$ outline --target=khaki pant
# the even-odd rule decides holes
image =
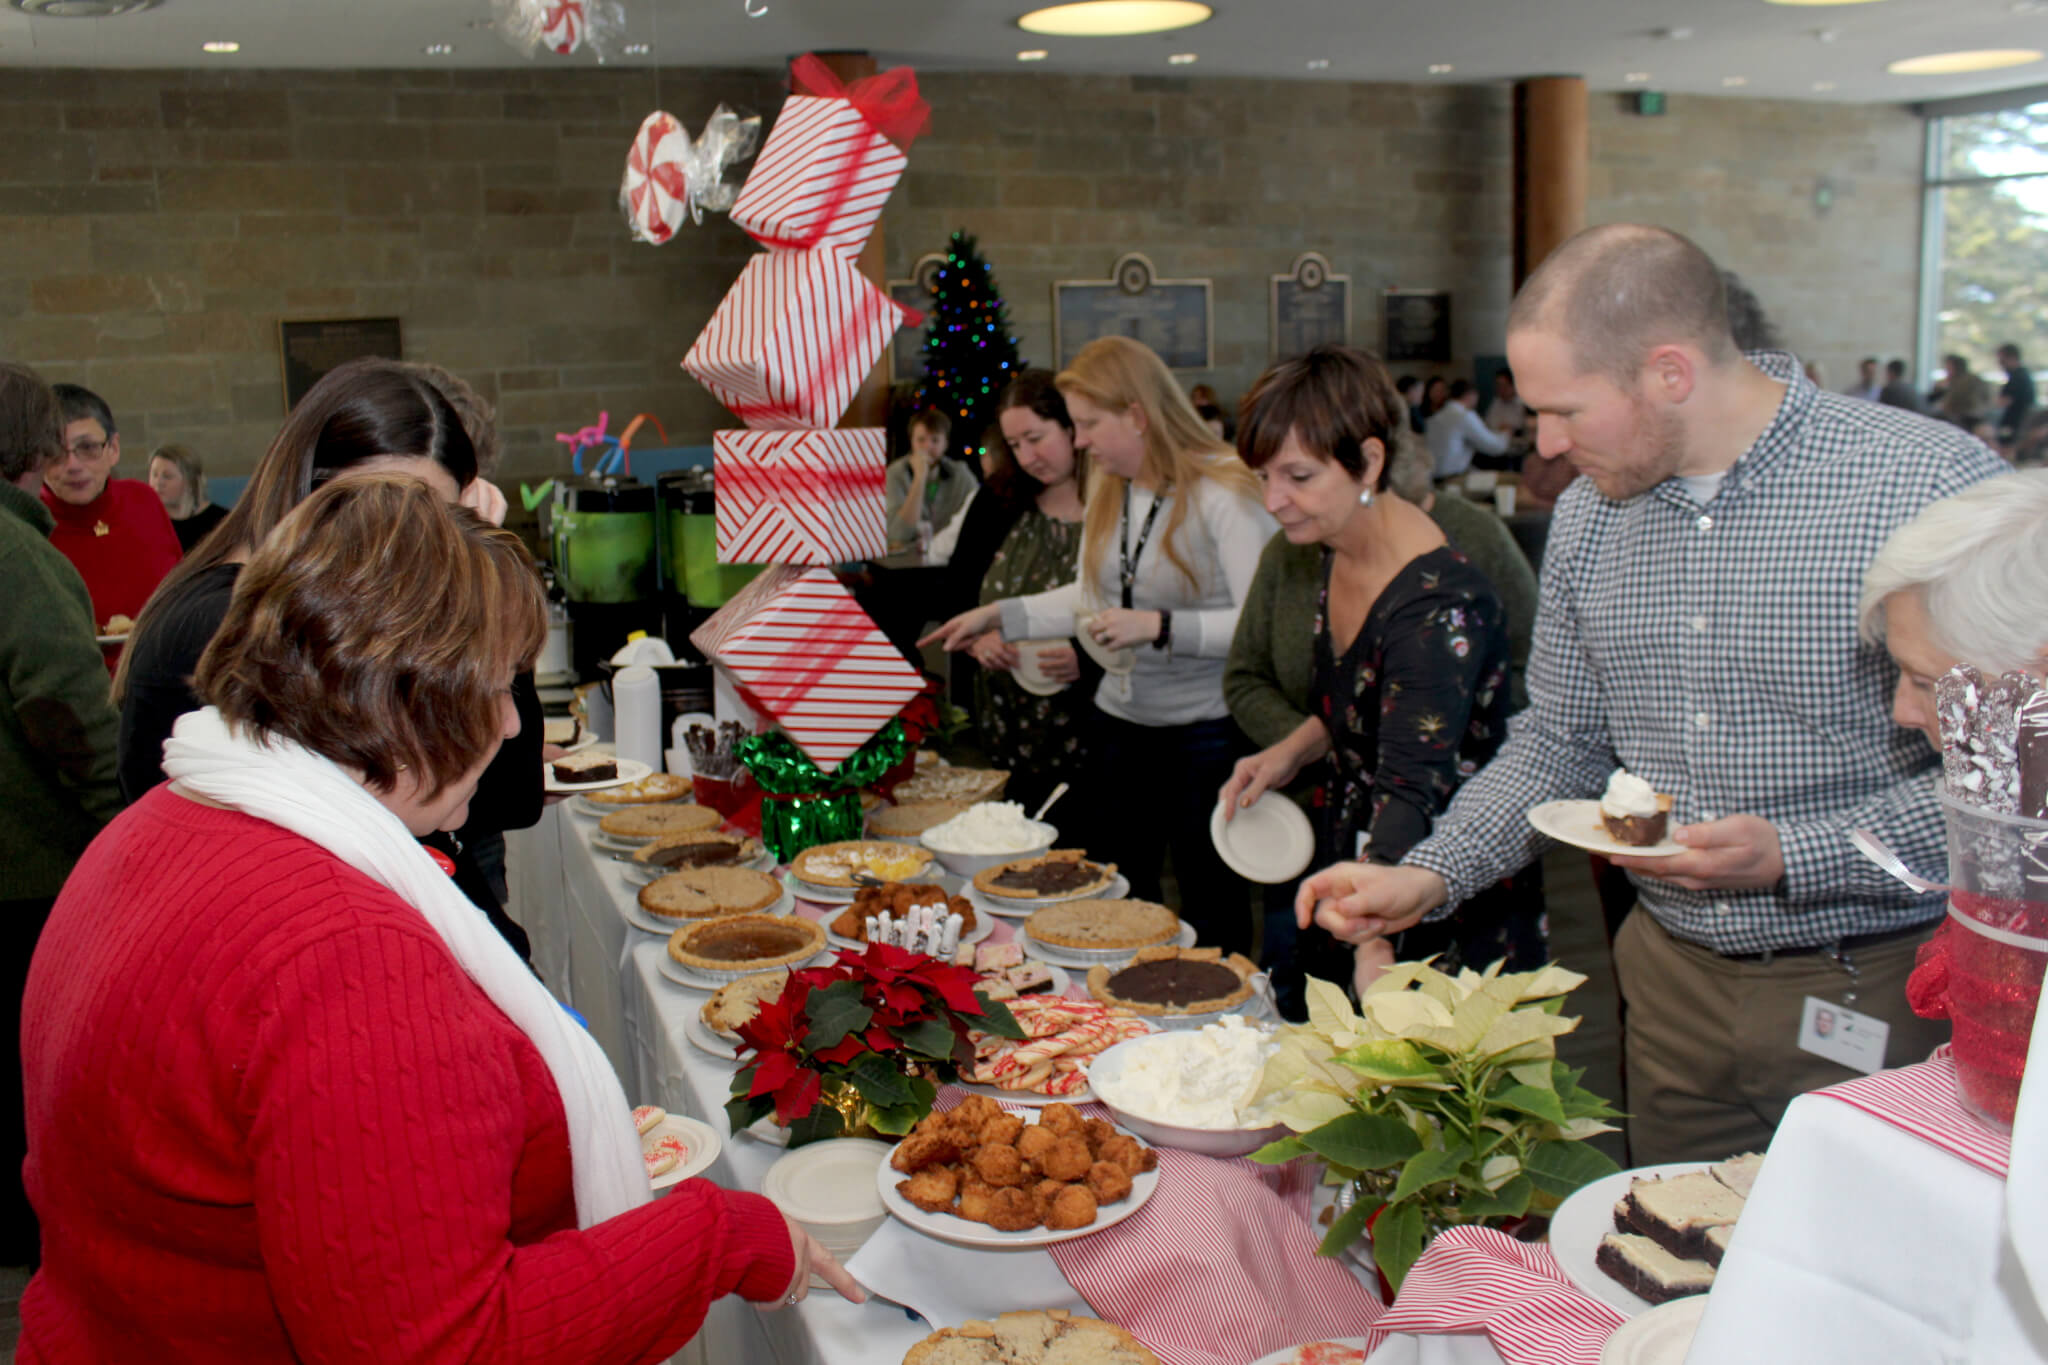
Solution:
[[[1934,930],[1851,952],[1859,976],[1852,980],[1828,953],[1811,953],[1763,961],[1733,960],[1674,937],[1638,905],[1624,922],[1614,941],[1615,969],[1626,1007],[1624,1047],[1628,1091],[1625,1104],[1631,1160],[1637,1165],[1723,1158],[1746,1151],[1763,1151],[1790,1101],[1799,1094],[1851,1079],[1859,1073],[1797,1047],[1804,997],[1811,995],[1877,1017],[1890,1025],[1884,1064],[1891,1068],[1922,1060],[1950,1035],[1948,1022],[1919,1019],[1906,1005],[1905,984],[1919,946]]]

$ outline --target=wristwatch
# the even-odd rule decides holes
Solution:
[[[1151,644],[1154,649],[1165,650],[1170,647],[1171,635],[1172,614],[1170,610],[1159,609],[1160,625],[1158,633],[1155,639]]]

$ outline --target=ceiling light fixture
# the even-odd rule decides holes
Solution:
[[[423,47],[423,54],[431,56],[441,56],[452,55],[455,50],[453,44],[443,43],[434,43]]]
[[[1721,86],[1728,88],[1732,88],[1744,86],[1749,82],[1747,77],[1736,75],[1734,76],[1725,76],[1721,78]]]
[[[1894,61],[1885,68],[1890,74],[1913,75],[1938,75],[1970,73],[2015,67],[2042,60],[2043,52],[2031,49],[1987,49],[1931,54]]]
[[[1169,55],[1168,60],[1169,64],[1178,65],[1187,65],[1195,63],[1198,59],[1198,54],[1192,53],[1178,53]]]
[[[222,55],[233,54],[240,51],[240,42],[223,40],[215,40],[202,43],[202,50],[208,54]]]
[[[10,7],[34,18],[67,19],[98,19],[122,17],[156,8],[161,0],[6,0]]]
[[[1017,60],[1021,62],[1034,62],[1046,60],[1050,53],[1042,48],[1029,50],[1019,51],[1016,55]]]
[[[1651,80],[1651,73],[1638,71],[1626,73],[1624,80],[1629,83],[1644,83]]]
[[[1428,73],[1435,75],[1451,74],[1454,70],[1454,65],[1449,63],[1435,63],[1428,66]]]
[[[1079,3],[1062,4],[1029,12],[1017,21],[1020,28],[1029,32],[1061,36],[1121,36],[1169,31],[1204,23],[1214,15],[1211,7],[1196,0],[1083,0]]]
[[[644,56],[651,54],[651,45],[643,42],[625,44],[622,50],[626,56]]]
[[[1328,70],[1331,64],[1330,59],[1321,58],[1319,59],[1309,59],[1306,63],[1307,70]]]
[[[1812,88],[1815,92],[1823,93],[1832,91],[1836,89],[1836,83],[1832,81],[1818,81],[1813,83]]]
[[[1765,0],[1771,4],[1798,7],[1816,7],[1871,3],[1876,0]]]

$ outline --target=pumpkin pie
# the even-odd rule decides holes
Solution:
[[[764,850],[757,840],[710,829],[655,836],[632,854],[632,861],[643,866],[679,870],[689,867],[746,865],[759,857]]]
[[[691,785],[687,779],[668,773],[653,773],[632,782],[599,791],[583,793],[584,799],[603,806],[623,807],[679,801],[690,793]]]
[[[724,817],[712,807],[692,804],[648,804],[631,806],[605,815],[599,821],[600,830],[618,839],[651,839],[662,835],[713,830],[722,824]]]
[[[688,868],[661,876],[639,890],[637,900],[643,910],[658,918],[668,920],[697,920],[763,911],[776,902],[784,892],[781,883],[768,874],[740,867],[713,866]]]
[[[1082,850],[1055,850],[1039,855],[998,864],[975,873],[974,886],[984,894],[1007,900],[1059,900],[1093,896],[1113,885],[1117,874],[1115,865],[1090,862]]]
[[[1241,1007],[1252,995],[1251,977],[1257,965],[1243,955],[1234,953],[1225,958],[1219,948],[1183,948],[1176,946],[1154,946],[1140,949],[1129,964],[1119,969],[1098,964],[1089,971],[1088,988],[1097,1000],[1140,1014],[1169,1015],[1216,1013]]]
[[[823,925],[801,916],[777,917],[753,914],[719,918],[678,929],[669,939],[668,952],[673,961],[697,974],[727,982],[770,969],[798,967],[827,946]]]
[[[1123,1328],[1098,1319],[1074,1315],[1063,1309],[1005,1312],[992,1321],[970,1319],[957,1328],[941,1328],[911,1348],[902,1365],[1057,1365],[1161,1365],[1158,1357]]]
[[[1024,924],[1027,938],[1058,948],[1086,952],[1131,951],[1172,941],[1181,931],[1180,919],[1172,909],[1155,903],[1128,899],[1083,899],[1064,902],[1035,911]]]
[[[756,1015],[764,1002],[777,998],[787,984],[789,972],[779,969],[741,977],[718,988],[700,1009],[702,1021],[714,1032],[729,1039],[737,1039],[737,1029]]]
[[[817,886],[836,888],[852,888],[860,884],[859,878],[863,876],[883,881],[900,881],[922,874],[934,857],[928,850],[902,843],[874,841],[842,841],[815,846],[798,855],[790,869],[799,879]]]

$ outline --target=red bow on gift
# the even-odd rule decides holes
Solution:
[[[803,54],[790,64],[792,87],[795,94],[830,99],[846,98],[873,130],[905,152],[913,141],[929,129],[930,107],[918,94],[915,73],[910,67],[899,67],[845,84],[814,54]]]

